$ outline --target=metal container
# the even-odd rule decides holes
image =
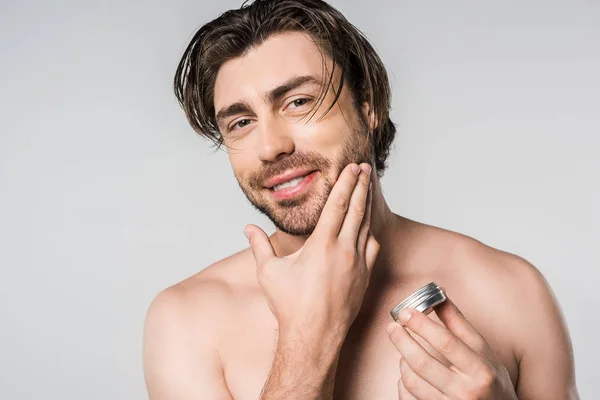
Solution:
[[[446,296],[442,289],[434,282],[432,282],[427,285],[419,289],[409,296],[395,307],[391,310],[391,315],[394,320],[398,320],[400,310],[407,308],[415,309],[425,314],[429,314],[434,307],[442,303],[446,300]]]

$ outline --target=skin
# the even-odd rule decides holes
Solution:
[[[264,93],[295,75],[321,75],[321,55],[313,43],[298,32],[275,35],[243,56],[223,64],[215,86],[215,110],[244,98],[252,108],[223,122],[245,127],[225,138],[231,165],[241,187],[255,204],[269,210],[271,218],[286,230],[311,232],[294,236],[279,228],[269,237],[256,225],[245,228],[251,246],[202,270],[197,274],[159,293],[148,311],[144,335],[144,366],[150,399],[277,399],[290,398],[323,399],[512,399],[577,399],[570,339],[560,311],[548,285],[538,270],[522,258],[489,247],[471,238],[413,221],[390,212],[375,173],[362,161],[369,156],[368,146],[357,149],[351,160],[343,154],[350,134],[362,139],[357,111],[368,121],[367,133],[376,127],[367,103],[356,109],[350,92],[345,87],[335,107],[322,120],[300,121],[302,110],[286,106],[299,98],[315,97],[319,90],[305,86],[290,91],[274,105],[264,101]],[[287,218],[296,208],[287,210],[251,183],[265,171],[275,171],[283,160],[301,161],[294,154],[316,154],[317,159],[329,161],[300,205],[302,213]],[[449,299],[428,316],[414,312],[407,321],[393,322],[388,312],[410,293],[433,280],[444,287]]]

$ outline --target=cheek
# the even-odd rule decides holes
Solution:
[[[343,143],[345,134],[349,129],[345,124],[331,119],[328,121],[323,121],[306,126],[302,131],[298,133],[297,137],[304,140],[313,147],[322,149],[324,151],[331,149],[335,149]]]
[[[296,130],[294,137],[297,149],[314,151],[326,158],[335,162],[339,157],[343,148],[346,134],[349,130],[344,123],[335,122],[331,121],[322,121],[318,123],[311,123]]]

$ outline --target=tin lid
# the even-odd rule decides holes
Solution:
[[[407,308],[411,308],[416,309],[427,314],[435,306],[446,300],[446,296],[441,289],[435,282],[431,282],[413,293],[391,310],[391,315],[394,320],[398,320],[400,310]]]

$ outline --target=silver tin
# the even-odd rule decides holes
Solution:
[[[432,282],[427,285],[419,289],[409,296],[395,307],[391,310],[391,315],[394,320],[398,320],[400,310],[407,308],[415,309],[425,314],[429,314],[434,307],[442,303],[446,300],[446,296],[442,289],[434,282]]]

